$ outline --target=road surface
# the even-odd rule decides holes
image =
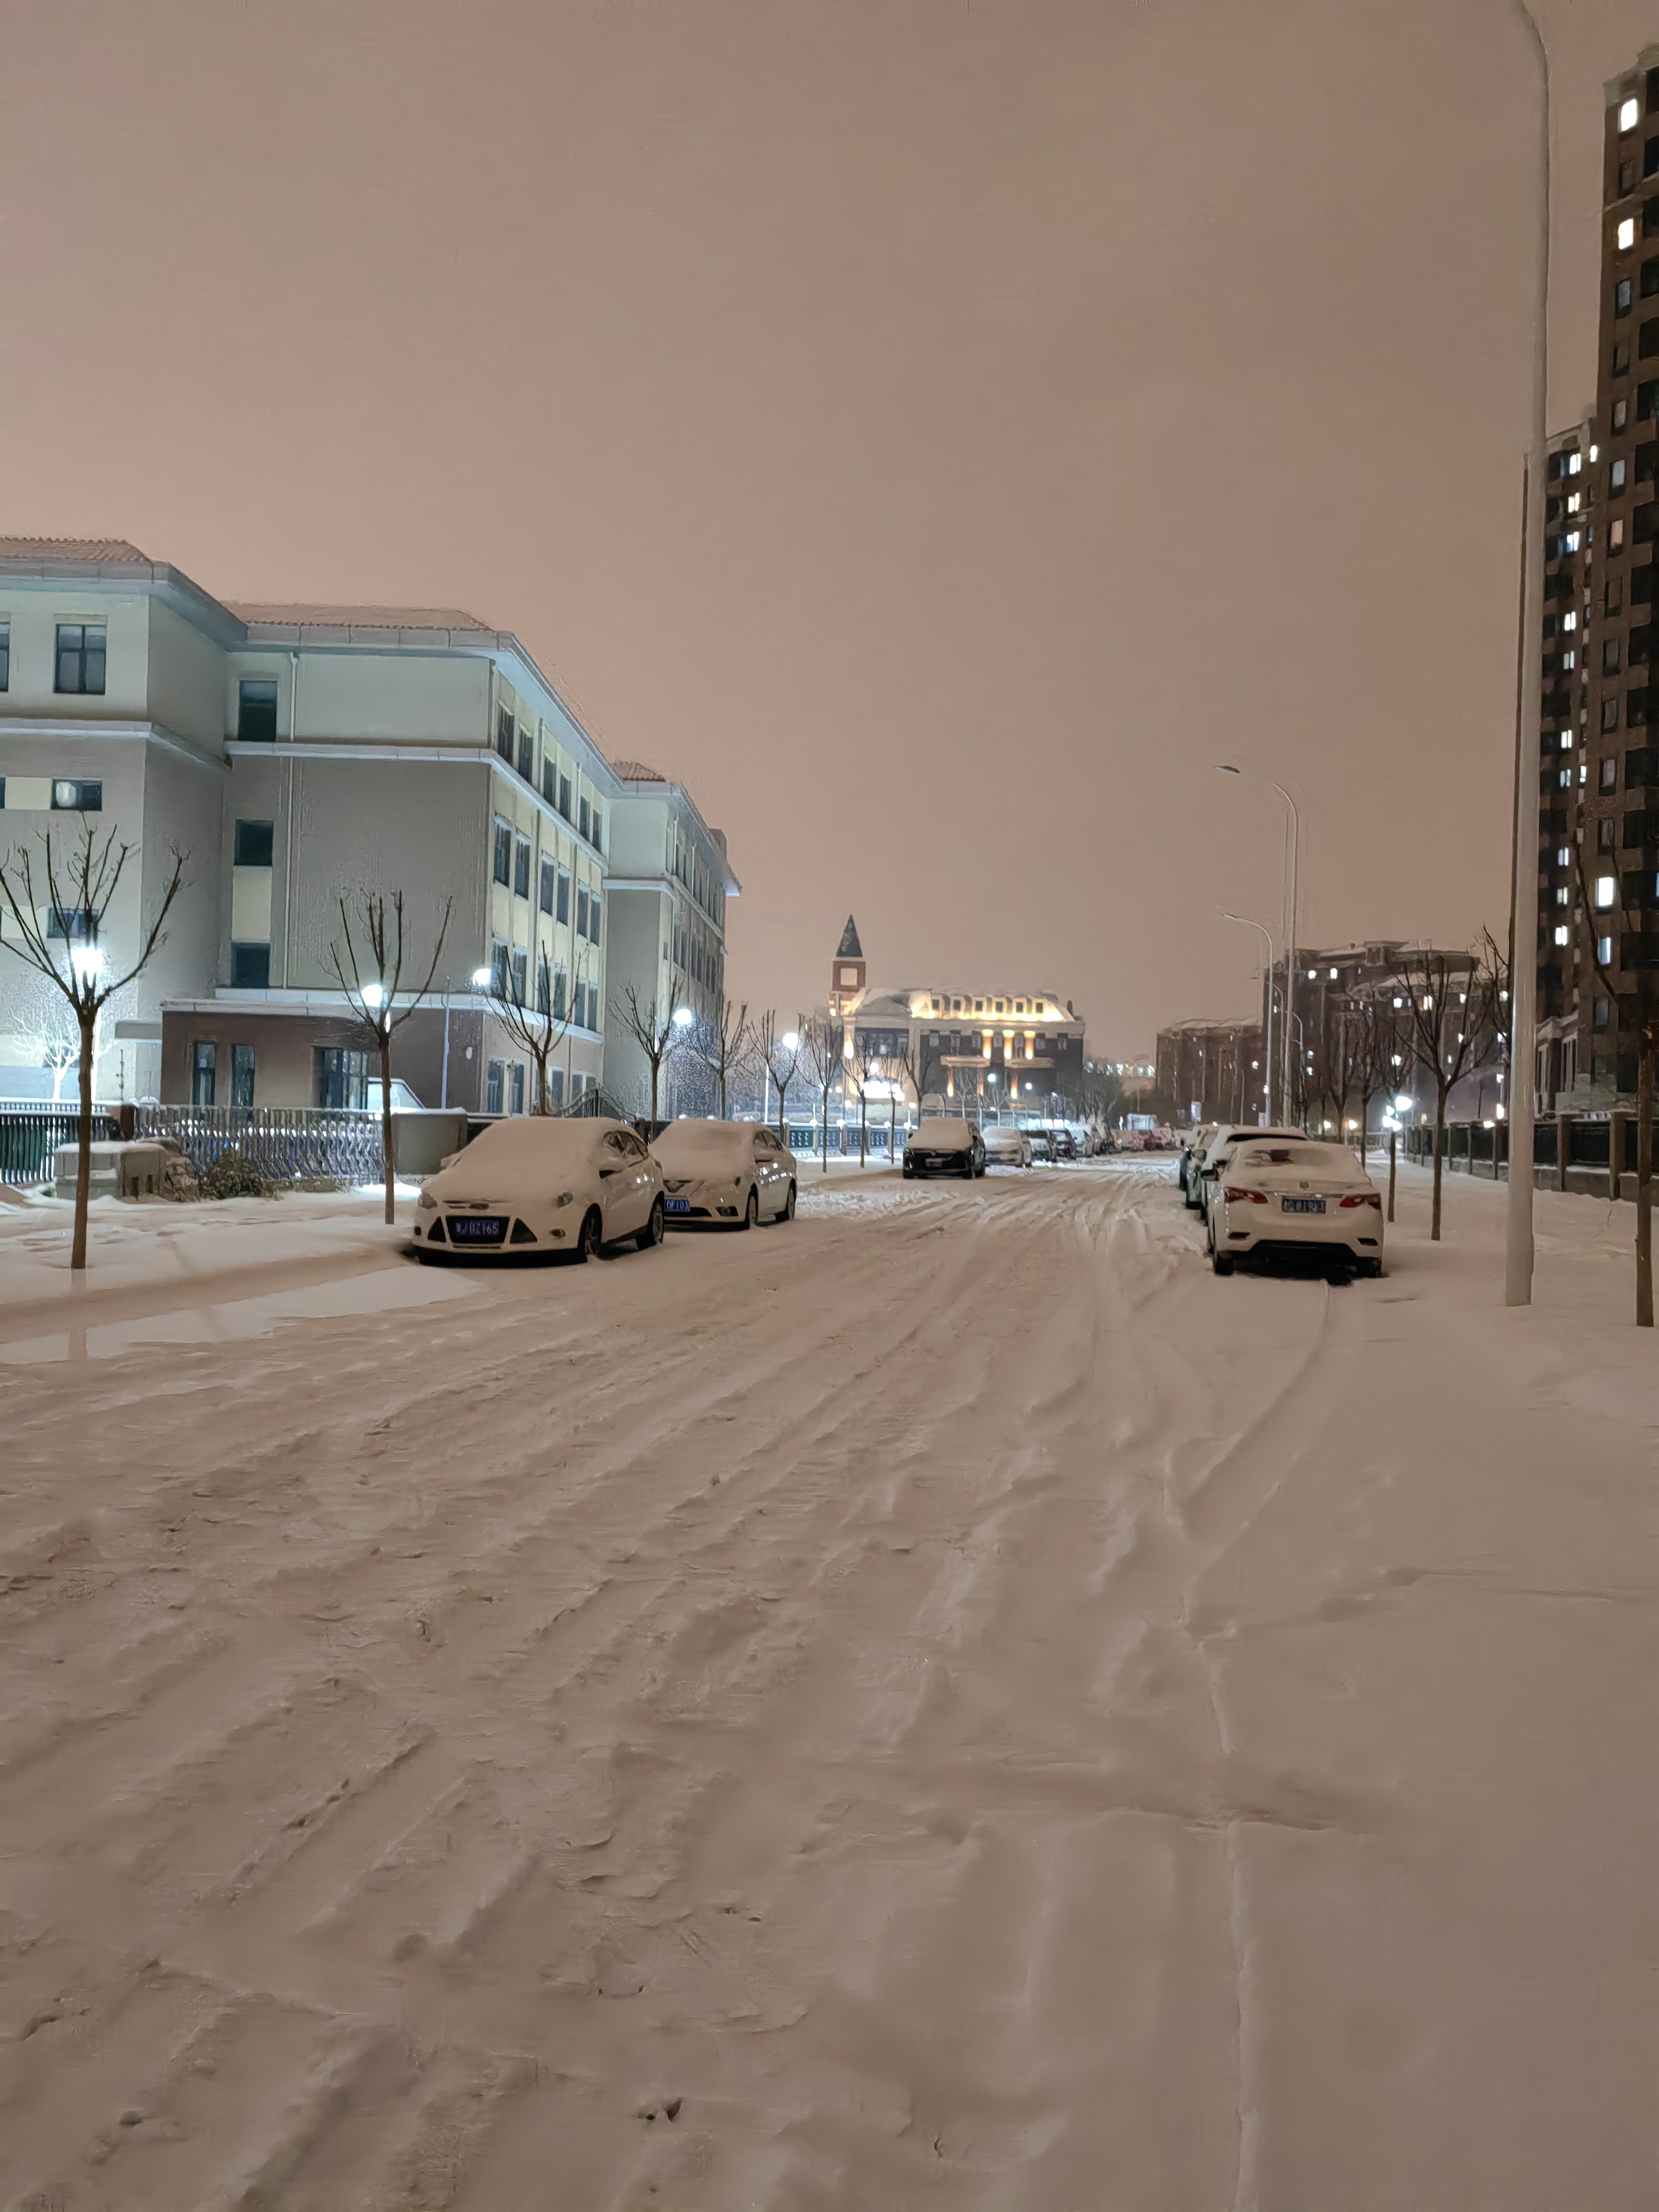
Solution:
[[[1622,2212],[1654,2201],[1655,1670],[1652,1346],[1632,1345],[1607,1252],[1559,1239],[1553,1307],[1505,1318],[1493,1255],[1499,1193],[1455,1190],[1443,1252],[1407,1233],[1381,1284],[1214,1280],[1163,1163],[915,1188],[878,1178],[810,1192],[797,1223],[556,1272],[322,1271],[239,1328],[233,1304],[121,1341],[0,1367],[0,2203],[34,2212],[677,2208],[969,2208],[985,2212]]]

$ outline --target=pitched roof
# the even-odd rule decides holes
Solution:
[[[657,769],[633,759],[619,759],[611,763],[614,772],[622,781],[632,782],[665,782],[668,780]]]
[[[862,950],[854,916],[849,915],[836,955],[839,958],[863,958]]]
[[[225,601],[229,611],[247,624],[392,630],[402,629],[487,632],[489,627],[471,614],[458,610],[314,605],[262,604]]]
[[[94,564],[131,562],[150,566],[149,556],[127,541],[116,539],[84,539],[0,536],[0,560],[46,563],[54,562]]]

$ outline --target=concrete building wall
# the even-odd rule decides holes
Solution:
[[[0,618],[10,624],[10,666],[8,690],[0,698],[0,711],[7,716],[46,716],[74,720],[133,720],[147,719],[149,672],[149,600],[144,593],[106,586],[93,589],[78,579],[26,581],[0,574]],[[61,623],[101,623],[106,633],[106,689],[102,695],[56,693],[56,626]]]
[[[364,652],[304,651],[301,652],[296,737],[365,743],[400,741],[481,746],[489,744],[491,662],[483,656]],[[288,734],[284,694],[279,690],[279,735]],[[269,672],[252,668],[251,653],[242,673]]]
[[[610,970],[618,994],[632,982],[643,1005],[665,1005],[666,969],[658,953],[668,902],[659,892],[612,891],[609,897]],[[611,1095],[643,1115],[649,1107],[649,1068],[644,1051],[614,1014],[607,1013],[605,1087]]]
[[[149,600],[148,672],[148,718],[196,744],[216,757],[221,757],[227,732],[234,729],[234,720],[226,720],[228,654],[224,647],[185,620],[160,598]]]

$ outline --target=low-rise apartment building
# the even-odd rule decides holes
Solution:
[[[1197,1018],[1176,1024],[1158,1032],[1155,1057],[1155,1096],[1181,1118],[1194,1125],[1223,1121],[1256,1122],[1266,1118],[1267,1077],[1260,1025],[1247,1020],[1218,1021]]]
[[[0,853],[88,824],[133,848],[116,902],[94,925],[111,966],[125,966],[180,850],[185,882],[156,960],[110,1011],[98,1066],[100,1096],[281,1106],[361,1104],[370,1069],[331,963],[343,922],[365,895],[404,896],[407,981],[423,978],[448,908],[432,997],[397,1033],[393,1068],[423,1103],[509,1113],[528,1108],[530,1070],[491,1006],[502,994],[537,1006],[562,1033],[550,1086],[558,1104],[600,1083],[608,999],[621,985],[607,943],[608,857],[631,793],[519,641],[459,611],[221,603],[174,568],[121,542],[0,540]],[[37,1095],[50,1086],[61,1014],[29,986],[21,962],[0,962],[0,1095]]]

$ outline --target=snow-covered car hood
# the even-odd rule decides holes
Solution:
[[[942,1120],[924,1121],[907,1139],[906,1149],[943,1152],[971,1149],[972,1130],[966,1122]]]
[[[472,1201],[501,1199],[525,1190],[550,1199],[574,1176],[594,1173],[604,1137],[621,1124],[607,1120],[526,1116],[502,1121],[485,1129],[451,1164],[425,1182],[424,1192],[440,1200]]]
[[[1021,1152],[1026,1148],[1028,1141],[1022,1132],[1012,1130],[993,1130],[983,1133],[983,1142],[988,1152],[1006,1150]]]

